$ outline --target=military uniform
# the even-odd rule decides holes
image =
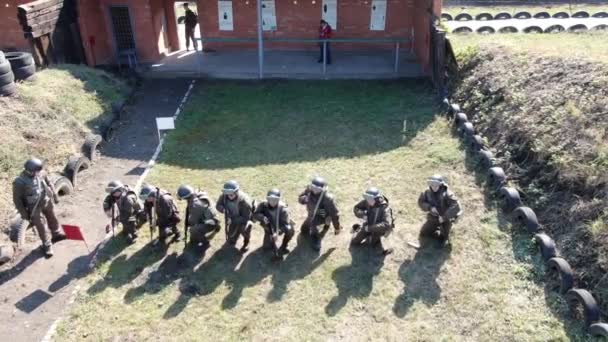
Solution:
[[[28,220],[36,229],[41,240],[45,250],[49,250],[53,239],[60,236],[64,237],[57,218],[54,212],[54,189],[45,172],[41,171],[37,176],[29,174],[27,171],[23,171],[13,182],[13,201],[16,208],[23,219]],[[45,220],[51,233],[52,239],[47,233],[45,225]]]
[[[127,234],[128,239],[132,241],[137,238],[137,228],[141,221],[141,215],[143,211],[142,205],[135,192],[127,188],[118,199],[114,198],[111,192],[104,200],[103,207],[106,212],[111,211],[115,204],[118,211],[118,219],[123,227],[123,232]]]
[[[167,236],[167,228],[171,229],[176,239],[178,239],[180,235],[177,225],[181,220],[179,216],[179,211],[170,193],[159,189],[155,195],[155,200],[151,202],[148,201],[144,202],[144,209],[145,211],[151,226],[155,224],[159,229],[159,240],[165,240]]]
[[[293,221],[290,220],[288,209],[286,204],[280,202],[273,208],[266,200],[257,206],[253,216],[255,220],[261,224],[264,230],[264,240],[263,247],[267,249],[270,248],[276,248],[275,242],[273,239],[273,235],[285,234],[284,235],[281,246],[277,251],[279,253],[287,253],[287,245],[294,235]],[[264,218],[268,219],[268,224],[264,223]]]
[[[234,200],[230,200],[226,194],[220,195],[217,201],[216,206],[217,211],[225,215],[227,220],[226,224],[228,225],[227,240],[230,244],[235,245],[240,235],[242,235],[244,240],[243,249],[246,249],[249,244],[252,226],[251,222],[253,209],[253,203],[247,194],[239,190]]]
[[[299,197],[299,203],[306,205],[308,215],[301,227],[301,232],[311,236],[313,240],[313,247],[318,250],[320,247],[321,234],[319,230],[319,226],[323,226],[323,232],[329,228],[329,224],[332,223],[336,234],[340,232],[340,214],[334,199],[333,195],[325,191],[318,194],[307,188]]]
[[[420,194],[418,201],[419,207],[425,212],[427,212],[427,220],[422,227],[420,234],[421,236],[438,238],[448,241],[452,225],[455,219],[461,215],[461,207],[457,198],[448,188],[447,184],[443,183],[437,192],[428,189]],[[438,216],[432,214],[432,208],[436,208]],[[436,235],[439,230],[439,236]],[[441,222],[439,217],[442,218]]]
[[[365,220],[363,225],[355,234],[350,243],[354,245],[359,245],[367,238],[371,239],[370,243],[373,245],[381,244],[381,237],[385,236],[392,230],[392,217],[387,199],[383,196],[380,196],[372,206],[366,200],[362,200],[354,206],[353,211],[356,217]]]
[[[190,228],[190,241],[194,244],[202,243],[207,245],[208,241],[205,235],[211,232],[220,230],[220,222],[216,210],[214,209],[211,201],[205,192],[201,192],[191,197],[188,202],[187,213],[188,211],[187,223]]]

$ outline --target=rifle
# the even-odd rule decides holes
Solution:
[[[229,239],[229,231],[228,214],[228,210],[226,204],[226,195],[224,194],[222,195],[222,199],[224,210],[224,217],[225,235],[226,241],[230,240]]]
[[[157,186],[156,189],[156,196],[153,209],[154,209],[154,211],[150,213],[149,218],[150,238],[151,243],[153,240],[153,234],[155,226],[158,225],[158,204],[160,197],[160,190]],[[156,215],[156,220],[153,221],[153,216]],[[160,231],[161,227],[159,227],[159,239],[160,237]]]
[[[273,251],[276,258],[280,257],[278,248],[276,238],[278,238],[279,229],[280,217],[282,206],[281,208],[280,202],[277,206],[276,220],[274,228],[273,230],[272,223],[269,219],[269,223],[272,243],[273,247]]]
[[[112,236],[115,237],[115,201],[113,197],[111,199],[111,222]]]
[[[187,203],[185,214],[184,227],[184,248],[186,248],[188,243],[188,227],[189,215],[190,203]],[[190,201],[189,199],[188,202]]]

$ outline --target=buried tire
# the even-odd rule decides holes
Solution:
[[[512,26],[507,26],[499,29],[499,33],[517,33],[518,31],[516,27]]]
[[[592,28],[591,27],[591,31],[608,31],[608,25],[602,24],[600,25],[598,25]]]
[[[506,181],[506,176],[503,169],[500,167],[491,167],[488,172],[488,185],[493,187],[497,189],[503,185]]]
[[[454,20],[459,21],[468,21],[473,20],[473,18],[470,14],[466,13],[460,13],[454,17]]]
[[[584,11],[579,11],[572,14],[572,18],[589,18],[590,16],[590,14],[588,12]]]
[[[537,26],[531,26],[523,29],[523,32],[526,33],[543,33],[543,31],[541,27]]]
[[[600,319],[600,311],[596,301],[590,292],[586,290],[582,289],[570,289],[567,293],[568,301],[572,310],[575,310],[578,305],[582,306],[585,323],[585,325],[589,327],[590,325],[599,321]]]
[[[34,80],[36,71],[36,66],[33,64],[25,66],[14,69],[13,70],[14,76],[15,74],[15,79],[21,81],[29,81]]]
[[[559,25],[553,25],[548,27],[543,31],[546,33],[559,33],[565,31],[565,29],[563,26]]]
[[[458,129],[458,133],[461,138],[466,138],[471,136],[474,135],[474,127],[472,123],[470,122],[465,122],[461,124]]]
[[[34,64],[33,58],[31,54],[26,52],[6,52],[5,55],[6,59],[8,60],[11,65],[12,70],[22,67],[32,65]]]
[[[53,185],[54,189],[56,195],[60,197],[66,196],[71,194],[73,190],[73,186],[70,180],[66,177],[59,174],[53,174],[55,175],[51,175],[50,180]]]
[[[102,136],[95,134],[88,134],[86,137],[82,147],[82,151],[85,155],[92,162],[97,159],[97,150],[103,139]]]
[[[525,227],[529,233],[536,233],[539,225],[537,217],[535,213],[530,207],[520,206],[514,210],[513,215],[513,219],[514,223],[522,227]]]
[[[573,272],[568,262],[564,259],[560,257],[551,257],[547,262],[548,272],[555,272],[559,278],[560,285],[559,288],[559,293],[564,294],[573,288],[574,279]]]
[[[454,117],[454,124],[456,127],[460,127],[463,123],[468,122],[468,118],[466,114],[461,112],[458,112]]]
[[[0,85],[0,96],[10,96],[14,95],[17,91],[17,87],[16,87],[15,83],[11,83],[4,85]]]
[[[608,18],[608,12],[598,12],[594,14],[591,16],[594,18]]]
[[[442,13],[441,15],[441,19],[447,21],[452,21],[453,19],[452,15],[448,13]]]
[[[511,19],[512,17],[510,13],[506,12],[501,12],[497,14],[494,17],[495,20],[502,20]]]
[[[589,327],[588,331],[590,335],[597,337],[608,337],[608,324],[606,323],[594,323],[589,326]]]
[[[494,158],[493,154],[489,150],[483,149],[482,149],[478,152],[479,164],[480,166],[484,168],[488,168],[492,167],[494,162]]]
[[[0,73],[0,86],[5,86],[3,85],[11,84],[15,81],[15,77],[13,73],[10,71],[5,73]]]
[[[496,32],[495,29],[489,26],[483,26],[479,28],[478,28],[476,32],[480,34],[493,34]]]
[[[539,247],[542,256],[544,261],[548,261],[548,260],[557,256],[556,251],[556,246],[554,240],[546,234],[541,232],[535,235],[535,239]]]
[[[520,195],[517,189],[509,187],[502,187],[499,191],[498,197],[501,203],[501,207],[505,212],[510,213],[516,208],[522,205],[522,203]]]
[[[528,19],[532,18],[532,14],[526,11],[522,11],[517,13],[514,16],[515,19]]]
[[[561,12],[554,13],[552,17],[558,19],[565,19],[570,17],[568,13],[563,11]]]
[[[461,27],[459,27],[453,30],[452,33],[471,33],[474,31],[470,28],[465,26]]]
[[[90,167],[90,162],[88,158],[84,156],[78,155],[73,156],[69,157],[67,165],[65,167],[64,171],[66,175],[71,182],[73,187],[76,187],[77,183],[77,176],[79,172],[86,169]]]
[[[9,225],[10,228],[9,235],[10,240],[17,244],[17,248],[21,248],[25,245],[26,239],[26,233],[29,226],[29,221],[22,219],[20,215],[16,215],[11,221]]]
[[[471,138],[469,145],[471,150],[476,152],[484,148],[484,141],[481,135],[473,135]]]
[[[475,20],[481,21],[492,20],[493,18],[492,14],[485,12],[483,13],[481,13],[475,16]]]
[[[573,33],[579,32],[583,32],[588,31],[588,27],[582,24],[578,24],[573,26],[572,26],[568,28],[569,33],[570,32],[575,32]]]
[[[8,73],[12,71],[10,64],[6,61],[4,62],[0,62],[0,75],[2,75]]]
[[[551,15],[547,12],[539,12],[535,14],[534,14],[533,18],[540,19],[547,19],[551,17]]]

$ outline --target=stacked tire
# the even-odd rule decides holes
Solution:
[[[16,81],[30,81],[35,78],[36,68],[33,58],[31,54],[26,52],[8,52],[4,54],[10,65]]]
[[[10,96],[14,95],[16,91],[16,87],[14,83],[15,78],[10,63],[7,59],[4,53],[0,50],[0,96]]]

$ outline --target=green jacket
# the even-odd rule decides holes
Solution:
[[[131,190],[127,190],[129,191],[124,192],[118,200],[114,200],[111,194],[106,196],[104,200],[103,207],[105,211],[111,210],[112,205],[116,204],[118,211],[118,216],[120,221],[123,225],[128,223],[137,221],[137,216],[143,209],[143,207],[136,194],[136,193]]]
[[[31,176],[24,171],[13,181],[13,201],[16,208],[22,217],[29,218],[29,217],[37,202],[40,202],[39,207],[43,206],[42,201],[52,198],[54,191],[53,187],[48,178],[46,172],[42,171],[37,177]]]
[[[265,229],[272,228],[276,231],[280,231],[290,230],[292,223],[290,219],[287,205],[281,202],[279,202],[278,206],[274,209],[271,208],[267,201],[264,201],[257,206],[253,215],[254,219],[258,222],[260,222]],[[270,227],[264,224],[264,216],[268,219],[270,223]],[[278,215],[273,215],[272,212],[276,210]]]
[[[239,191],[237,197],[234,201],[236,201],[237,210],[233,211],[229,209],[230,206],[228,202],[229,200],[227,196],[223,194],[219,196],[216,205],[216,210],[223,214],[226,213],[226,215],[230,220],[232,224],[243,225],[247,223],[252,217],[253,208],[253,204],[250,198],[245,192]]]
[[[306,207],[309,219],[313,220],[317,217],[324,218],[328,217],[331,218],[334,229],[340,229],[340,224],[339,219],[340,213],[335,201],[334,196],[330,193],[326,192],[318,195],[314,194],[308,187],[299,197],[299,203],[307,206]],[[315,209],[322,194],[321,202],[318,207],[315,214]]]
[[[383,196],[371,207],[365,199],[356,204],[353,209],[355,216],[361,219],[365,219],[368,226],[372,229],[380,230],[384,229],[387,230],[392,228],[392,219],[388,202]]]
[[[430,212],[432,207],[436,208],[440,216],[446,221],[452,220],[460,216],[462,212],[460,204],[455,194],[454,194],[448,189],[447,185],[443,185],[437,192],[433,192],[430,188],[423,192],[421,194],[418,201],[419,207],[425,212]]]
[[[144,207],[150,222],[153,222],[152,218],[156,217],[156,225],[160,227],[167,227],[176,225],[181,221],[179,217],[179,211],[171,194],[163,190],[159,190],[159,194],[154,202],[144,202]]]
[[[195,196],[193,198],[188,204],[188,212],[187,225],[195,229],[200,228],[204,225],[206,221],[212,219],[215,223],[215,225],[219,225],[219,219],[217,213],[214,208],[211,201],[205,192],[200,192]]]

